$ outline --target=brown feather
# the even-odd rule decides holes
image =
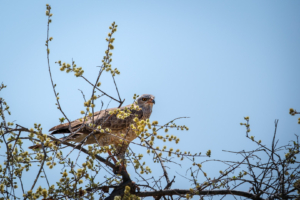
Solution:
[[[131,115],[128,117],[124,119],[118,119],[116,115],[109,115],[109,112],[117,109],[119,108],[112,108],[100,111],[94,113],[94,119],[96,126],[100,125],[103,129],[108,128],[114,131],[121,130],[128,127],[131,124],[134,117],[138,117],[140,120],[143,116],[143,114],[142,110],[131,110]],[[69,128],[69,123],[65,123],[53,127],[48,131],[54,131],[50,134],[53,134],[70,133]],[[83,119],[81,123],[78,119],[71,122],[70,122],[72,132],[73,131],[77,131],[77,129],[81,127],[83,123]],[[87,116],[88,120],[84,122],[85,126],[84,125],[80,131],[81,132],[90,132],[92,129],[85,125],[92,123],[93,117],[88,117]],[[131,104],[120,108],[118,109],[123,110],[126,108],[130,108]]]

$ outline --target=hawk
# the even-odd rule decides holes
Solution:
[[[136,104],[130,104],[126,106],[119,108],[112,108],[95,112],[93,116],[87,118],[85,121],[81,118],[71,122],[70,126],[73,134],[69,139],[68,136],[61,138],[61,140],[68,138],[66,141],[70,142],[73,141],[78,143],[82,142],[86,139],[85,144],[92,144],[96,143],[102,146],[108,146],[113,144],[116,148],[118,158],[124,158],[126,150],[130,142],[134,140],[137,136],[134,130],[130,129],[130,125],[134,123],[133,120],[136,116],[140,120],[144,120],[149,119],[152,112],[153,104],[155,104],[155,97],[150,94],[143,94],[136,100]],[[51,135],[54,134],[70,134],[69,123],[66,123],[55,126],[49,130]],[[94,123],[96,127],[100,126],[104,130],[108,128],[111,131],[109,132],[94,131],[93,125]],[[127,114],[129,110],[130,115],[123,117],[117,116],[117,111],[125,111]],[[40,148],[42,145],[36,145],[28,148],[33,149]],[[88,138],[86,138],[93,130],[95,134],[91,134]],[[123,141],[124,139],[126,142],[125,144]]]

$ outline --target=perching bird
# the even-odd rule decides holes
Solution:
[[[110,134],[106,132],[102,133],[99,131],[94,132],[94,136],[92,135],[88,137],[84,144],[92,144],[97,143],[101,146],[108,146],[113,144],[116,148],[118,158],[124,158],[125,153],[129,143],[137,137],[136,133],[130,128],[130,124],[134,124],[133,120],[136,116],[140,120],[145,120],[149,118],[152,112],[152,108],[155,103],[155,96],[148,94],[142,94],[136,101],[140,109],[129,109],[137,106],[130,104],[120,108],[112,108],[100,111],[94,113],[94,123],[96,127],[100,125],[102,130],[107,128],[111,130]],[[95,129],[90,126],[93,121],[93,117],[87,117],[87,120],[84,122],[81,118],[71,122],[71,128],[72,132],[76,132],[71,138],[67,139],[67,142],[75,141],[76,142],[82,142],[85,138],[88,135]],[[50,134],[70,134],[69,127],[69,123],[65,123],[56,126],[50,129],[53,132]],[[116,114],[109,114],[109,112],[115,111],[118,109],[123,112],[126,109],[130,110],[131,114],[123,119],[118,118]],[[36,149],[41,147],[41,145],[36,145],[28,148],[32,149]],[[76,131],[81,127],[80,131]],[[125,140],[127,144],[123,144]],[[68,136],[65,136],[62,140]]]

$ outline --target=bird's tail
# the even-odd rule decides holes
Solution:
[[[54,141],[50,141],[52,142],[47,142],[45,143],[45,147],[51,147],[53,145],[57,145],[61,142]],[[42,144],[36,144],[38,145],[29,146],[28,148],[33,150],[42,149]],[[60,138],[60,140],[64,139],[65,138]]]
[[[27,148],[35,150],[43,148],[42,147],[42,145],[41,144],[35,145],[34,145]]]

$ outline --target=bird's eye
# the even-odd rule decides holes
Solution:
[[[148,99],[146,98],[142,98],[143,101],[146,101]]]

